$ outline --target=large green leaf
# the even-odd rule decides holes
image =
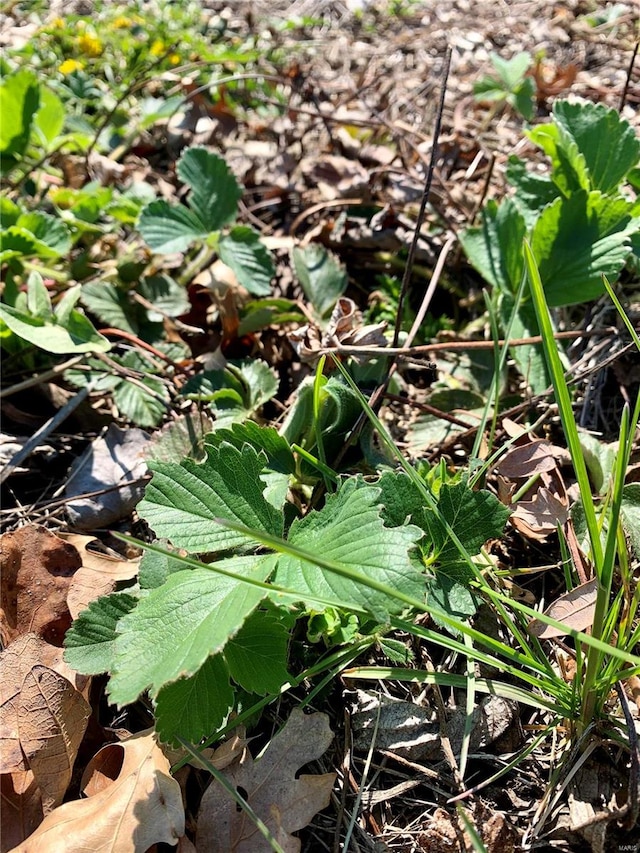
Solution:
[[[138,318],[141,312],[140,307],[129,299],[128,294],[111,282],[105,281],[96,281],[82,284],[82,304],[106,325],[115,328],[137,335],[139,330]]]
[[[548,177],[528,170],[525,161],[513,154],[509,158],[506,174],[508,181],[516,190],[516,194],[513,199],[518,209],[524,217],[527,229],[533,226],[542,208],[556,199],[559,194],[558,186]]]
[[[258,233],[248,226],[238,226],[219,239],[219,252],[221,260],[233,270],[240,284],[253,295],[261,296],[270,295],[270,283],[275,271],[269,251],[261,241]]]
[[[191,189],[188,199],[190,207],[209,232],[218,230],[233,221],[237,214],[237,204],[243,192],[224,159],[203,147],[191,147],[185,151],[177,165],[177,174]]]
[[[209,230],[196,213],[181,205],[171,205],[164,200],[156,200],[145,206],[140,215],[138,222],[138,229],[148,246],[155,251],[167,254],[186,251],[195,240],[203,240],[209,235]]]
[[[156,717],[156,729],[163,742],[175,743],[177,734],[197,744],[204,736],[210,735],[224,724],[233,706],[234,694],[229,681],[229,672],[225,661],[221,653],[209,656],[198,671],[188,678],[181,678],[161,688],[158,693],[155,705]]]
[[[283,685],[291,678],[286,667],[289,638],[289,626],[280,614],[260,609],[253,612],[247,619],[237,633],[225,646],[224,653],[232,678],[248,692],[263,695],[267,693],[277,693]]]
[[[137,289],[138,293],[154,306],[147,311],[150,322],[163,322],[165,316],[176,317],[187,312],[190,306],[186,289],[167,274],[158,274],[142,278]]]
[[[425,529],[429,534],[433,550],[433,558],[437,560],[438,568],[445,573],[459,576],[461,571],[468,576],[470,570],[442,522],[442,517],[446,520],[467,553],[473,556],[479,553],[482,547],[489,539],[501,536],[510,514],[509,510],[496,497],[486,490],[472,490],[464,481],[453,484],[443,484],[438,495],[438,514],[430,510],[425,511]]]
[[[226,549],[250,543],[251,539],[215,524],[213,520],[219,517],[280,536],[283,528],[282,515],[266,501],[263,495],[264,485],[260,477],[266,458],[246,443],[240,450],[225,442],[217,447],[207,446],[207,460],[199,464],[187,459],[179,463],[149,463],[154,475],[137,510],[160,537],[168,539],[176,546],[197,553]]]
[[[2,171],[5,172],[14,165],[27,148],[29,141],[33,119],[40,105],[40,89],[35,73],[29,70],[23,69],[14,74],[6,76],[0,85],[0,113],[2,117],[0,124],[0,154],[2,154]]]
[[[148,687],[155,696],[164,685],[195,673],[211,655],[220,652],[230,638],[234,636],[248,616],[265,596],[265,590],[204,568],[173,573],[162,586],[151,590],[135,609],[119,621],[109,692],[112,701],[120,705],[131,703]],[[265,581],[272,570],[272,557],[262,558],[231,558],[222,562],[227,569],[257,581]]]
[[[35,115],[34,127],[42,142],[48,149],[51,145],[59,136],[63,129],[65,118],[65,109],[62,100],[51,90],[42,85],[40,92],[40,107]]]
[[[580,303],[597,298],[604,293],[603,274],[611,281],[615,281],[631,252],[630,238],[640,228],[640,218],[631,216],[631,204],[623,198],[607,196],[598,191],[587,193],[579,190],[567,198],[559,198],[543,210],[533,230],[531,245],[537,263],[549,306],[554,307]]]
[[[39,212],[21,213],[15,224],[4,230],[0,236],[0,246],[2,250],[15,250],[26,257],[35,256],[46,258],[56,258],[66,254],[70,251],[72,243],[70,233],[66,225],[59,219],[49,214]]]
[[[640,141],[633,127],[621,117],[617,109],[607,107],[603,104],[576,102],[564,100],[555,103],[553,110],[554,121],[567,132],[576,145],[584,159],[590,177],[590,188],[607,193],[614,191],[632,168],[637,166],[640,159]]]
[[[48,321],[19,311],[9,306],[0,304],[0,317],[12,331],[22,339],[48,352],[59,354],[65,354],[95,352],[107,352],[111,346],[108,340],[97,332],[89,320],[77,311],[73,311],[65,325],[58,325],[54,316]]]
[[[384,526],[379,505],[380,490],[372,487],[361,487],[352,479],[346,481],[338,493],[328,496],[324,508],[292,523],[288,540],[306,551],[347,566],[418,600],[424,597],[424,578],[411,562],[409,552],[421,536],[420,530],[414,526],[389,528]],[[400,611],[404,606],[386,594],[292,556],[284,555],[279,558],[276,582],[286,587],[300,590],[302,600],[306,593],[358,605],[365,608],[382,620],[390,613]]]
[[[490,284],[506,293],[516,293],[521,281],[523,272],[523,257],[522,246],[526,231],[524,218],[511,198],[498,205],[493,199],[488,202],[482,213],[482,226],[465,229],[460,235],[459,239],[470,262],[475,268]]]

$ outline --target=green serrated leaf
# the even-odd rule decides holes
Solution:
[[[631,204],[623,198],[607,196],[598,191],[588,193],[579,191],[566,198],[559,198],[542,211],[532,232],[531,245],[537,263],[549,306],[556,307],[580,303],[597,298],[604,293],[603,274],[611,281],[615,281],[631,252],[630,238],[640,228],[640,218],[630,216]]]
[[[438,609],[449,615],[465,621],[475,615],[480,600],[472,593],[467,584],[459,582],[454,571],[451,575],[440,571],[437,576],[429,580],[427,584],[429,602],[436,604]],[[457,633],[451,627],[440,620],[434,615],[434,621],[452,633]],[[459,577],[464,580],[465,574],[462,570]]]
[[[525,134],[548,155],[552,163],[551,178],[564,196],[568,196],[575,192],[589,189],[589,177],[585,159],[578,146],[569,133],[563,126],[553,123],[539,125]]]
[[[248,544],[252,541],[241,534],[227,530],[212,522],[214,518],[221,517],[280,536],[283,528],[282,515],[265,500],[260,475],[266,459],[246,443],[240,450],[224,442],[218,447],[207,446],[207,460],[199,464],[187,459],[179,463],[150,463],[153,477],[146,490],[145,497],[138,507],[138,511],[160,537],[169,539],[175,546],[184,548],[193,553],[204,553]]]
[[[65,636],[65,646],[64,659],[69,665],[82,674],[91,675],[109,672],[114,659],[116,631],[119,620],[134,609],[138,602],[138,597],[126,592],[118,592],[93,600],[87,608],[80,613]]]
[[[225,428],[248,418],[277,393],[278,380],[275,374],[267,364],[259,359],[246,359],[239,361],[230,361],[224,370],[206,371],[191,378],[182,389],[183,396],[208,403],[216,416],[216,428]]]
[[[164,200],[156,200],[145,206],[140,215],[138,222],[138,229],[148,246],[155,251],[167,254],[186,251],[195,240],[203,240],[209,235],[209,230],[196,213],[190,210],[183,205],[170,205]]]
[[[312,243],[303,248],[295,247],[292,254],[295,271],[306,297],[313,306],[318,315],[322,317],[330,312],[338,299],[346,290],[348,279],[346,270],[331,253],[319,244]]]
[[[221,654],[209,656],[195,674],[187,678],[182,678],[163,687],[159,690],[155,704],[156,718],[156,730],[162,742],[175,744],[177,735],[197,744],[204,736],[209,736],[225,723],[234,703],[234,694],[229,681],[229,673],[225,660]]]
[[[84,306],[107,326],[129,332],[137,336],[139,329],[138,316],[140,312],[139,307],[128,298],[127,294],[111,282],[98,281],[83,284],[81,298]]]
[[[290,543],[306,550],[350,567],[409,596],[420,599],[424,596],[424,580],[409,559],[409,552],[421,536],[419,529],[414,526],[390,528],[384,526],[379,505],[380,489],[359,487],[354,480],[347,480],[337,494],[328,496],[324,508],[292,523],[288,539]],[[382,622],[388,618],[389,613],[401,611],[402,605],[379,592],[291,556],[283,555],[279,558],[276,576],[277,583],[300,591],[303,601],[305,592],[356,604],[366,608]]]
[[[3,251],[14,250],[27,257],[36,256],[44,258],[56,258],[66,254],[70,251],[72,243],[70,233],[66,225],[56,217],[41,212],[21,213],[15,225],[4,230],[0,236],[0,246]]]
[[[512,199],[507,199],[499,205],[491,199],[482,212],[482,226],[465,229],[460,235],[459,239],[470,262],[490,284],[506,293],[515,293],[521,282],[524,264],[523,260],[522,245],[526,230],[524,218]]]
[[[438,495],[438,508],[442,517],[446,520],[468,553],[472,556],[478,554],[483,546],[489,539],[501,536],[510,514],[509,510],[490,492],[483,490],[474,491],[464,482],[452,484],[443,484]],[[448,572],[448,564],[457,567],[461,560],[461,556],[456,547],[450,540],[439,516],[427,510],[424,517],[425,521],[424,529],[428,532],[438,564],[445,573],[460,575],[458,570]],[[471,569],[463,562],[460,567],[467,578]]]
[[[558,188],[549,177],[531,172],[527,169],[525,162],[515,155],[510,155],[506,173],[508,182],[516,189],[514,201],[525,220],[527,229],[531,228],[535,222],[541,209],[556,199],[559,194]]]
[[[590,188],[607,193],[614,191],[632,168],[637,166],[640,159],[640,141],[633,127],[621,117],[617,109],[607,107],[603,104],[599,104],[562,100],[554,103],[553,116],[557,124],[563,128],[575,143],[584,159],[590,178]]]
[[[376,485],[381,491],[382,516],[387,526],[392,527],[401,526],[409,521],[422,527],[424,512],[424,498],[415,484],[404,472],[386,471],[380,477]]]
[[[224,654],[232,678],[248,692],[260,695],[277,692],[291,678],[286,667],[289,638],[289,628],[276,613],[257,609],[246,620],[234,638],[225,645]]]
[[[178,176],[191,188],[188,199],[190,207],[208,232],[217,231],[234,220],[237,215],[237,204],[243,192],[224,159],[203,147],[191,147],[185,151],[177,165]]]
[[[221,260],[230,267],[237,277],[239,284],[246,288],[252,295],[265,296],[271,292],[270,283],[275,271],[269,251],[261,241],[258,233],[248,226],[238,226],[220,238],[218,247]]]
[[[176,317],[188,312],[190,305],[186,289],[165,273],[156,275],[144,277],[137,288],[138,293],[154,306],[157,310],[148,309],[148,317],[151,322],[163,322],[165,316]]]
[[[229,639],[238,631],[243,622],[265,596],[265,590],[205,569],[194,569],[172,574],[162,586],[150,591],[134,610],[119,622],[109,692],[112,701],[122,706],[132,702],[148,687],[154,695],[166,684],[196,673],[210,655],[220,652]],[[272,569],[272,558],[234,558],[223,563],[230,569],[255,580],[265,581]]]
[[[494,52],[490,53],[490,59],[504,87],[509,91],[513,91],[522,84],[528,69],[531,63],[531,55],[527,52],[523,52],[519,53],[509,60],[504,59]]]
[[[230,427],[217,430],[205,437],[205,444],[218,447],[225,441],[239,449],[246,443],[250,445],[257,451],[263,451],[266,458],[265,469],[289,475],[295,474],[295,459],[289,444],[284,437],[279,434],[275,428],[262,426],[250,421],[240,424],[234,424]]]

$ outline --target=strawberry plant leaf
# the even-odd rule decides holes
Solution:
[[[252,445],[255,449],[264,451],[267,459],[265,469],[285,474],[291,475],[295,473],[295,458],[288,442],[275,428],[260,426],[251,420],[243,423],[236,423],[227,428],[222,428],[208,435],[205,440],[205,444],[217,447],[224,441],[239,449],[245,443]]]
[[[438,508],[468,553],[472,556],[478,554],[483,545],[490,539],[501,536],[510,514],[509,510],[494,496],[486,490],[472,491],[464,481],[453,484],[443,484],[438,495]],[[439,516],[428,508],[425,512],[425,530],[429,533],[435,557],[442,568],[451,565],[457,566],[461,559],[458,549],[451,540]],[[470,571],[467,565],[462,563],[463,571],[467,577]]]
[[[6,76],[0,85],[0,112],[3,117],[0,129],[0,152],[2,156],[2,173],[8,172],[28,147],[33,119],[40,105],[40,88],[35,74],[31,71],[24,69],[10,75]]]
[[[604,293],[603,274],[611,281],[615,281],[631,252],[630,238],[640,228],[640,217],[631,215],[632,205],[621,197],[606,196],[598,191],[587,193],[579,190],[568,198],[559,198],[542,211],[532,233],[531,246],[535,256],[549,306],[556,307],[580,303],[597,298]],[[575,239],[578,232],[581,239]]]
[[[188,198],[190,208],[208,232],[216,231],[235,220],[237,213],[237,204],[243,192],[224,159],[203,147],[194,146],[186,150],[177,164],[177,173],[183,182],[189,185],[190,191]]]
[[[171,574],[162,586],[151,590],[146,597],[140,600],[136,608],[119,621],[109,691],[112,701],[121,706],[132,702],[148,687],[154,695],[166,684],[195,673],[210,655],[220,652],[229,639],[238,631],[243,622],[265,596],[265,589],[208,570],[194,569]],[[232,558],[220,562],[224,568],[254,580],[265,581],[273,569],[273,557]]]
[[[339,562],[416,599],[424,598],[424,578],[410,561],[409,552],[421,536],[419,529],[413,526],[389,528],[384,526],[379,503],[380,490],[372,487],[359,487],[354,480],[347,480],[337,494],[328,495],[324,508],[292,523],[288,539],[291,544],[298,545],[308,552],[321,554],[324,558]],[[305,593],[344,601],[366,608],[383,622],[390,613],[400,611],[404,605],[390,599],[388,595],[289,555],[280,555],[275,582],[286,587],[300,590],[302,601]]]
[[[281,613],[259,610],[253,612],[244,623],[236,635],[225,645],[224,654],[232,678],[248,692],[263,695],[269,693],[277,693],[284,684],[291,679],[286,667],[289,638],[289,626]]]
[[[13,250],[26,257],[36,256],[42,258],[57,258],[68,253],[72,246],[70,233],[66,225],[59,219],[49,214],[38,212],[20,213],[15,224],[2,231],[0,243],[2,251]]]
[[[34,126],[40,141],[48,150],[63,130],[65,118],[65,110],[63,102],[53,91],[41,85],[40,90],[40,106],[35,115]]]
[[[323,317],[330,312],[338,299],[346,290],[348,278],[346,271],[332,254],[319,244],[312,243],[303,248],[294,247],[292,254],[294,268],[305,295],[319,316]]]
[[[155,531],[158,536],[167,538],[176,546],[198,553],[231,548],[252,542],[247,537],[213,523],[213,519],[220,517],[280,536],[283,528],[282,514],[267,502],[263,496],[264,484],[260,477],[265,461],[265,456],[246,444],[239,449],[223,442],[219,447],[207,446],[207,459],[199,464],[187,459],[179,463],[149,463],[154,475],[146,490],[145,497],[138,507],[138,512]]]
[[[525,220],[512,199],[508,199],[499,205],[491,199],[482,211],[482,226],[466,228],[460,235],[460,241],[470,262],[487,281],[505,293],[515,293],[522,279],[524,261],[523,257],[522,246],[526,231]]]
[[[156,718],[156,729],[160,738],[164,742],[174,743],[177,735],[196,743],[205,736],[215,731],[224,724],[234,704],[234,693],[229,680],[229,671],[222,654],[215,654],[208,657],[198,671],[188,678],[181,678],[163,687],[159,690],[155,704]]]
[[[87,608],[80,613],[65,636],[65,650],[64,657],[67,663],[82,674],[93,675],[108,672],[111,668],[114,656],[117,626],[120,619],[135,608],[139,598],[127,592],[117,592],[99,598],[91,602]]]
[[[163,553],[148,550],[144,552],[139,565],[139,571],[138,576],[141,589],[151,589],[161,586],[168,578],[172,574],[179,571],[185,571],[185,564],[177,559],[173,558],[169,552],[169,548],[166,542],[159,542],[167,551]]]
[[[608,193],[616,189],[630,169],[637,166],[640,159],[640,142],[633,127],[619,115],[618,110],[607,107],[603,104],[563,101],[556,102],[553,109],[553,119],[574,142],[584,161],[590,178],[589,188]]]
[[[209,235],[209,230],[198,215],[183,205],[171,205],[164,200],[156,200],[147,205],[141,212],[138,222],[138,230],[149,247],[155,251],[167,254],[186,251],[195,240],[203,240]]]
[[[187,398],[209,403],[211,410],[216,416],[216,427],[231,427],[234,423],[244,421],[278,392],[278,380],[275,374],[267,364],[259,359],[246,359],[241,361],[229,362],[224,370],[206,371],[189,379],[181,391]]]
[[[103,323],[110,327],[117,328],[138,335],[140,328],[139,321],[142,317],[141,307],[131,302],[126,293],[111,282],[90,282],[82,285],[82,304]]]
[[[190,305],[186,290],[172,278],[164,273],[151,276],[144,277],[137,288],[138,293],[154,306],[156,310],[148,309],[147,314],[149,321],[159,323],[163,322],[165,316],[176,317],[187,312]]]
[[[227,234],[222,236],[219,241],[218,247],[221,260],[229,266],[235,274],[240,284],[253,295],[264,296],[270,294],[270,283],[275,271],[269,251],[261,241],[258,233],[248,226],[236,226]]]

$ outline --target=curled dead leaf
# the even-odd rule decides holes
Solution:
[[[82,788],[87,798],[65,803],[47,815],[36,831],[15,849],[14,853],[40,853],[44,850],[63,850],[67,853],[84,853],[88,850],[111,850],[120,853],[145,853],[151,846],[163,842],[174,846],[184,834],[185,819],[179,785],[170,775],[168,761],[157,744],[154,734],[143,732],[123,742],[104,746],[89,764],[84,774]]]
[[[137,576],[139,560],[126,560],[93,550],[88,547],[95,537],[72,534],[63,534],[62,538],[76,548],[81,563],[72,580],[67,598],[68,607],[73,619],[94,600],[113,591],[118,581],[131,579]]]

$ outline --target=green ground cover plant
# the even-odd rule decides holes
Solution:
[[[482,785],[500,780],[554,740],[556,760],[529,835],[534,839],[577,766],[602,745],[616,749],[637,771],[634,732],[624,699],[624,684],[640,676],[637,562],[640,557],[640,487],[628,480],[640,418],[640,394],[621,405],[617,441],[606,443],[578,427],[575,393],[557,328],[589,302],[612,303],[639,353],[640,339],[618,296],[640,269],[640,140],[619,111],[584,101],[557,100],[549,117],[523,131],[546,159],[547,173],[518,156],[508,158],[509,197],[488,202],[458,237],[470,265],[488,287],[478,318],[493,339],[481,391],[442,382],[428,397],[431,413],[454,408],[453,421],[473,417],[473,438],[428,460],[407,453],[407,429],[381,414],[376,389],[385,390],[392,358],[384,352],[342,350],[334,312],[356,292],[350,266],[320,242],[291,240],[291,255],[273,253],[241,203],[245,190],[226,159],[209,144],[183,144],[166,169],[168,145],[152,167],[172,180],[125,178],[114,166],[187,103],[172,72],[192,72],[194,88],[206,87],[207,107],[289,117],[280,81],[234,79],[283,60],[276,47],[265,55],[259,33],[244,40],[227,34],[224,19],[203,18],[195,4],[165,4],[155,30],[145,8],[98,7],[98,24],[79,16],[47,22],[37,47],[30,44],[4,58],[0,106],[10,118],[0,130],[0,151],[7,188],[2,197],[0,340],[12,376],[62,373],[66,389],[85,388],[110,406],[120,424],[170,432],[185,415],[201,421],[201,433],[180,452],[148,456],[149,479],[136,509],[136,536],[127,523],[116,536],[142,554],[138,570],[80,611],[64,638],[64,661],[82,675],[106,675],[105,699],[117,714],[140,706],[161,742],[182,749],[174,769],[245,724],[257,729],[279,704],[321,704],[337,685],[381,685],[387,693],[429,686],[464,708],[464,733],[453,759],[462,796],[472,758],[473,715],[482,697],[500,697],[535,714],[536,729]],[[550,606],[518,596],[510,582],[526,552],[509,519],[540,473],[506,497],[496,485],[496,468],[518,440],[500,428],[504,410],[522,401],[523,436],[540,433],[529,393],[549,397],[544,410],[568,451],[571,489],[566,518],[539,548],[555,549],[561,588]],[[528,52],[507,60],[492,54],[493,71],[476,84],[475,97],[506,104],[533,123],[535,94]],[[235,278],[206,316],[196,315],[197,297],[208,288],[193,281],[221,261]],[[322,342],[293,377],[283,362],[294,357],[287,333],[305,324]],[[96,155],[110,161],[113,173],[71,186],[60,163],[77,156],[86,166]],[[368,320],[390,319],[403,300],[400,283],[384,273],[381,303],[363,310]],[[196,357],[194,318],[221,328]],[[395,378],[386,390],[402,402],[418,394],[409,380]],[[207,73],[216,62],[230,80],[209,93]],[[481,828],[460,812],[475,849],[482,849]],[[498,548],[512,549],[514,566],[503,568]],[[428,328],[452,327],[453,320],[430,318]],[[260,831],[274,850],[282,849],[262,823]],[[634,817],[631,796],[617,817]],[[287,24],[303,34],[315,21]],[[239,809],[248,799],[233,788]]]

